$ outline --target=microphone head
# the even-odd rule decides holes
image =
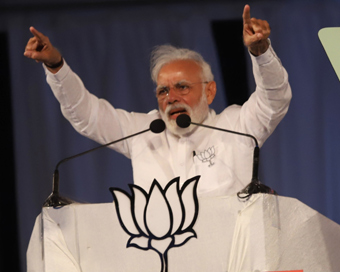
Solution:
[[[191,123],[191,119],[189,115],[185,114],[181,114],[176,118],[176,122],[178,126],[182,128],[186,128],[190,126]]]
[[[165,122],[161,119],[157,119],[153,121],[150,124],[150,130],[154,133],[160,133],[164,131],[166,127]]]

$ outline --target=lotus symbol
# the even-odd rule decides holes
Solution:
[[[203,152],[198,153],[197,156],[202,162],[209,162],[209,167],[210,167],[215,164],[212,161],[212,160],[215,156],[215,151],[214,146],[213,146],[209,148]]]
[[[169,182],[163,190],[160,184],[154,179],[148,195],[144,189],[136,185],[129,185],[132,193],[131,196],[124,191],[118,188],[110,188],[114,199],[118,218],[123,229],[127,234],[131,236],[127,243],[126,247],[135,247],[142,250],[153,250],[157,252],[161,261],[161,272],[168,272],[168,252],[170,248],[182,246],[193,237],[197,237],[193,227],[196,221],[198,214],[197,186],[200,176],[196,176],[186,181],[180,189],[179,178],[176,178]]]

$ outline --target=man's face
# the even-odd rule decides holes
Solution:
[[[175,123],[176,118],[181,114],[188,114],[194,122],[198,122],[201,123],[207,116],[209,107],[208,106],[212,101],[214,97],[216,89],[215,82],[203,82],[202,75],[202,69],[197,63],[191,60],[177,60],[164,65],[161,69],[158,75],[157,82],[157,93],[163,93],[163,96],[158,94],[158,102],[160,112],[169,129],[175,134],[183,134],[187,133],[191,130],[178,129]],[[211,92],[211,87],[215,88],[213,92]]]
[[[192,109],[198,104],[201,98],[202,94],[202,76],[202,72],[201,68],[198,64],[193,61],[189,60],[178,60],[168,63],[162,67],[158,75],[157,82],[157,88],[170,88],[168,95],[162,100],[158,99],[159,108],[163,113],[170,106],[182,103],[188,105]],[[174,86],[177,84],[187,84],[190,89],[188,94],[182,95],[178,93],[174,90]],[[170,120],[175,120],[180,113],[184,113],[189,114],[182,108],[178,108],[180,109],[171,110],[168,116]]]

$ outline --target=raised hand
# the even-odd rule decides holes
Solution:
[[[35,60],[38,62],[43,62],[51,71],[55,72],[61,68],[62,64],[62,57],[60,53],[51,43],[48,37],[44,35],[33,27],[30,27],[30,30],[34,37],[30,38],[25,48],[24,56]],[[58,64],[60,64],[60,67],[54,67]]]
[[[245,5],[243,13],[243,39],[245,46],[247,46],[249,50],[253,55],[258,56],[264,53],[269,47],[268,38],[271,32],[270,27],[267,21],[250,17],[250,9],[249,5]]]

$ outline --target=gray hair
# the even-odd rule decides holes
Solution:
[[[202,69],[203,81],[213,81],[214,77],[212,73],[210,65],[206,62],[200,54],[194,51],[188,49],[182,48],[177,48],[173,46],[169,45],[162,45],[154,48],[151,54],[151,77],[154,82],[157,83],[157,78],[160,70],[164,65],[176,60],[191,60],[196,62]]]

